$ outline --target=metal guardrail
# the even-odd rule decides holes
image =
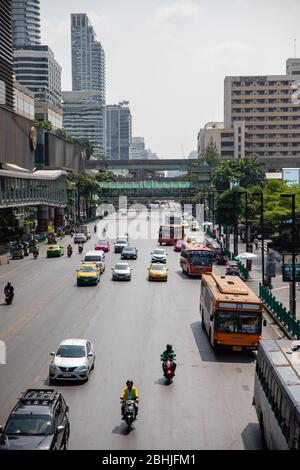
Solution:
[[[289,335],[295,339],[300,339],[300,322],[294,318],[291,314],[283,304],[279,302],[273,294],[264,286],[260,282],[259,289],[259,294],[260,298],[263,302],[266,308],[276,320],[278,324],[284,328],[289,334]]]

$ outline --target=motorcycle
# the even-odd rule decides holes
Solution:
[[[33,251],[33,258],[36,259],[38,258],[39,254],[39,250],[37,249]]]
[[[171,383],[173,378],[174,378],[174,365],[172,360],[168,358],[163,364],[164,377],[168,380],[168,383]]]
[[[5,294],[5,301],[7,305],[13,304],[12,303],[14,295],[12,292],[8,291],[6,291]]]
[[[132,424],[136,419],[135,401],[133,400],[127,400],[125,403],[124,419],[127,425],[128,429],[128,431],[130,431]]]
[[[226,265],[228,261],[228,256],[219,254],[216,257],[216,264],[221,265]]]
[[[78,245],[78,253],[81,254],[82,254],[83,250],[83,245]]]
[[[69,258],[72,256],[73,250],[74,249],[70,248],[67,250],[67,254]]]

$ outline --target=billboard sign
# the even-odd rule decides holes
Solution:
[[[300,169],[298,168],[283,168],[282,171],[282,179],[289,185],[295,185],[300,184],[300,179],[299,177],[300,173]]]
[[[291,282],[292,280],[292,254],[283,254],[283,282]],[[300,282],[300,254],[295,257],[296,264],[295,262],[295,280],[296,282]]]

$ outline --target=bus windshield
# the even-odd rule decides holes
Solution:
[[[256,313],[248,312],[222,311],[217,311],[216,314],[215,329],[219,332],[242,333],[256,334],[261,332],[261,328],[262,316]]]
[[[196,265],[201,266],[206,266],[211,264],[211,257],[208,255],[190,254],[189,258],[190,264],[196,266]]]

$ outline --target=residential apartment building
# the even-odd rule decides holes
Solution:
[[[225,127],[223,122],[210,122],[205,125],[203,129],[199,130],[197,142],[197,149],[198,157],[200,157],[208,146],[214,147],[222,159],[241,158],[245,152],[245,129],[244,122],[237,121],[233,123],[233,127]]]
[[[12,0],[13,29],[13,44],[15,49],[19,47],[31,45],[38,45],[41,43],[40,22],[40,0]]]
[[[224,93],[224,127],[232,129],[236,123],[240,123],[240,132],[236,136],[238,147],[238,156],[251,156],[261,158],[265,161],[284,162],[285,157],[297,161],[300,157],[300,89],[299,85],[300,75],[296,74],[298,61],[290,59],[287,63],[287,70],[291,75],[252,76],[238,77],[226,77]],[[296,65],[292,65],[293,60]]]
[[[132,118],[130,110],[128,106],[128,102],[124,102],[117,105],[108,105],[106,108],[106,154],[109,159],[116,159],[129,160],[130,156],[132,141]]]
[[[6,107],[11,110],[13,110],[14,104],[13,73],[13,56],[12,33],[12,19],[11,0],[1,0],[0,3],[0,105]]]
[[[63,125],[67,132],[74,137],[87,138],[93,146],[96,154],[101,155],[106,155],[106,107],[105,103],[106,95],[105,68],[105,54],[101,44],[96,38],[95,32],[86,14],[71,14],[71,38],[72,60],[72,92],[69,91],[63,92]]]
[[[101,43],[97,41],[96,34],[86,14],[71,14],[71,37],[72,59],[72,91],[94,90],[100,92],[93,98],[105,104],[106,87],[105,74],[105,53]]]

